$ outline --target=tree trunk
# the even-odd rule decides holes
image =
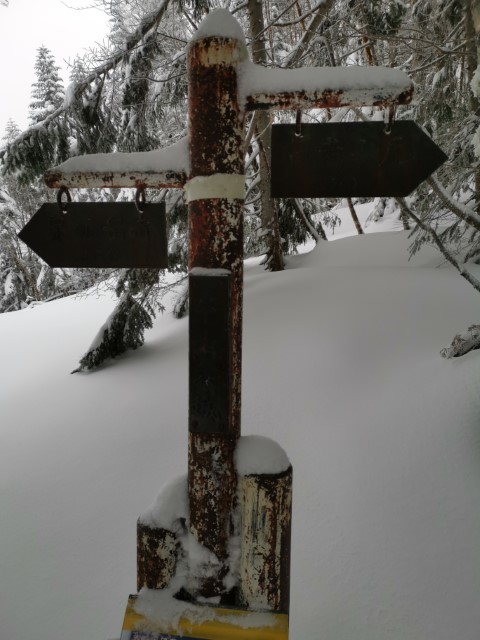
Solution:
[[[278,211],[274,200],[270,196],[270,185],[271,181],[270,168],[271,144],[271,131],[270,118],[267,111],[259,111],[256,115],[256,128],[260,150],[259,161],[260,182],[259,187],[261,202],[261,225],[265,232],[264,239],[267,245],[265,262],[267,270],[274,271],[284,270],[284,265],[279,228]],[[262,7],[262,3],[257,0],[248,0],[248,9],[249,25],[252,38],[252,59],[255,64],[266,64],[266,58],[265,41],[263,36],[264,22]]]
[[[469,88],[474,75],[475,71],[480,64],[480,0],[466,0],[465,5],[465,29],[466,51],[466,62],[467,76]],[[480,214],[480,169],[477,168],[474,175],[475,179],[475,211]],[[478,116],[480,112],[480,97],[470,90],[470,107],[473,114]]]
[[[364,234],[364,232],[362,228],[355,209],[351,198],[347,198],[347,201],[350,212],[356,228],[357,232],[359,235]]]
[[[292,52],[287,59],[286,67],[295,67],[302,57],[313,39],[318,33],[318,29],[324,19],[334,4],[334,0],[326,0],[319,7],[317,11],[313,16],[304,33],[301,40]]]

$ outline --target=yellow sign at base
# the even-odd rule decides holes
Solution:
[[[192,607],[186,607],[186,612],[175,624],[161,625],[146,618],[141,614],[135,611],[135,603],[138,596],[130,596],[128,602],[120,640],[274,640],[288,640],[288,615],[279,613],[250,611],[250,610],[219,607],[213,607],[209,605],[194,605],[195,611],[191,616]]]

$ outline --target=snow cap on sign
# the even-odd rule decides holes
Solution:
[[[408,75],[399,69],[377,66],[373,67],[361,66],[337,67],[303,67],[292,69],[273,69],[260,66],[246,60],[243,64],[241,79],[242,84],[241,91],[244,95],[268,94],[282,92],[305,91],[359,92],[358,99],[360,103],[363,99],[366,104],[371,104],[375,91],[378,91],[378,100],[386,93],[396,94],[413,91],[412,82]]]
[[[242,28],[236,19],[232,16],[228,10],[224,9],[215,9],[210,12],[201,23],[198,29],[192,37],[192,41],[198,40],[209,37],[218,36],[226,38],[230,38],[245,42],[245,37]]]
[[[50,171],[58,171],[66,173],[80,172],[103,172],[107,174],[122,172],[148,172],[179,171],[190,172],[187,136],[169,146],[145,152],[121,152],[90,154],[72,157]]]

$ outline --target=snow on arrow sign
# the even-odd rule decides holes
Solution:
[[[79,203],[69,202],[68,204],[48,203],[43,205],[19,233],[19,238],[52,267],[81,268],[168,268],[168,252],[165,210],[165,203],[143,203],[141,212],[133,202],[97,203]]]
[[[272,130],[272,182],[271,191],[272,197],[348,197],[407,196],[424,180],[444,163],[448,156],[412,121],[398,121],[392,124],[389,132],[383,122],[359,122],[310,124],[302,124],[299,132],[296,125],[273,125]]]

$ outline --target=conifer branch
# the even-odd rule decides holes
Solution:
[[[89,86],[93,82],[101,77],[105,78],[107,74],[124,61],[126,55],[139,45],[146,36],[159,25],[169,5],[170,0],[163,0],[157,9],[146,16],[139,27],[125,40],[125,45],[110,56],[106,62],[92,70],[84,79],[74,85],[70,90],[73,100],[66,99],[63,104],[42,120],[24,131],[13,141],[7,146],[0,149],[0,163],[1,163],[9,148],[19,145],[27,141],[40,130],[45,130],[63,114],[69,110],[73,103]]]
[[[414,220],[417,225],[425,232],[429,235],[444,257],[459,273],[463,278],[467,280],[476,290],[480,292],[480,281],[475,278],[471,273],[462,266],[448,250],[435,231],[415,214],[407,204],[405,198],[395,198],[404,213]]]
[[[427,180],[427,182],[431,187],[434,192],[448,209],[458,217],[471,226],[480,231],[480,219],[476,216],[475,212],[452,198],[434,176],[430,176]]]

